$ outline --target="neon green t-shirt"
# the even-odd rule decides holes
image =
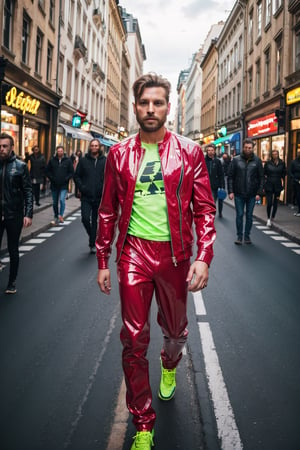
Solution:
[[[146,151],[141,165],[138,174],[134,197],[130,222],[128,230],[128,234],[149,240],[158,241],[170,241],[170,234],[164,185],[161,167],[161,163],[157,144],[150,144],[142,143],[142,146]]]

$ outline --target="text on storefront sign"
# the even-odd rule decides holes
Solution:
[[[6,105],[21,111],[24,115],[26,112],[35,115],[36,115],[40,106],[40,101],[27,95],[22,91],[18,93],[17,88],[13,86],[7,93],[5,99]]]
[[[267,115],[263,117],[256,120],[253,120],[248,123],[247,129],[248,133],[248,137],[253,137],[265,134],[268,134],[277,132],[278,128],[278,123],[277,125],[275,114],[273,113],[274,114]]]

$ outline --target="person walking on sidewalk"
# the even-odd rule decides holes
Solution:
[[[96,253],[95,243],[98,219],[98,210],[101,199],[102,193],[106,158],[103,153],[103,146],[101,150],[99,139],[94,139],[90,141],[89,150],[85,157],[81,157],[76,168],[74,178],[75,184],[79,190],[81,201],[81,219],[89,238],[90,253]]]
[[[170,82],[152,72],[138,78],[133,85],[134,100],[133,109],[140,128],[139,133],[113,146],[108,153],[105,174],[103,194],[99,210],[99,223],[96,243],[98,263],[98,283],[101,291],[106,294],[111,293],[111,278],[108,263],[117,224],[119,232],[116,244],[117,252],[116,256],[123,325],[120,336],[123,346],[122,360],[127,392],[127,406],[133,417],[133,422],[137,430],[131,449],[149,450],[153,444],[154,428],[156,414],[152,406],[152,394],[149,382],[148,361],[146,357],[150,338],[150,308],[154,291],[158,307],[158,321],[164,336],[161,354],[161,378],[158,395],[161,400],[169,400],[174,396],[176,384],[176,367],[181,359],[188,333],[187,326],[187,291],[195,292],[206,287],[208,282],[208,269],[213,256],[213,245],[216,235],[214,226],[215,206],[211,192],[209,178],[202,151],[198,144],[165,128],[165,124],[170,108]],[[191,265],[190,260],[193,250],[193,222],[197,239],[197,252],[195,260]]]
[[[245,244],[251,244],[250,234],[251,232],[255,202],[260,200],[263,193],[263,184],[264,178],[262,162],[254,153],[254,144],[252,140],[247,138],[243,143],[243,150],[241,154],[232,159],[228,172],[228,192],[230,200],[234,199],[236,212],[236,224],[237,238],[234,244],[241,245],[243,241],[243,235]],[[245,206],[246,208],[246,220],[244,232],[243,231],[243,219]]]
[[[265,179],[264,184],[264,190],[266,195],[267,205],[267,226],[271,227],[273,221],[276,215],[278,205],[278,201],[280,194],[284,187],[284,182],[286,174],[286,167],[284,162],[279,157],[279,151],[274,148],[271,152],[271,159],[267,161],[264,166],[264,175]]]
[[[69,181],[73,177],[74,173],[73,165],[70,158],[64,155],[64,147],[60,145],[56,147],[56,153],[49,161],[46,170],[46,174],[51,183],[51,188],[53,204],[54,218],[55,219],[51,222],[53,225],[65,222],[63,217],[65,209],[65,202],[68,189]]]
[[[31,175],[32,186],[35,202],[37,206],[40,206],[40,185],[45,183],[46,162],[44,157],[41,153],[39,148],[37,145],[32,148],[32,153],[28,159],[30,166],[30,177]]]
[[[208,171],[210,182],[212,192],[215,203],[216,203],[218,199],[218,213],[220,218],[222,218],[223,204],[223,200],[220,198],[218,198],[218,189],[220,188],[224,189],[225,187],[224,173],[222,164],[220,160],[214,155],[216,155],[215,144],[208,144],[206,148],[207,156],[206,154],[205,160]]]
[[[7,237],[7,243],[10,261],[9,276],[8,283],[5,294],[14,294],[17,292],[16,283],[19,265],[19,240],[22,228],[31,226],[33,214],[33,201],[32,186],[27,164],[17,158],[14,152],[14,140],[8,133],[0,133],[0,196],[1,200],[0,207],[0,248],[4,231],[6,229]]]
[[[300,217],[300,150],[297,151],[297,156],[291,163],[289,170],[289,174],[290,178],[291,178],[297,204],[298,210],[294,215],[298,217]]]

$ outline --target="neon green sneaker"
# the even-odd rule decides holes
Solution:
[[[167,401],[173,398],[174,394],[175,394],[176,384],[176,368],[172,369],[165,369],[162,365],[162,361],[161,363],[161,377],[160,386],[158,394],[158,397],[162,400]]]
[[[131,450],[137,450],[135,449],[144,450],[151,450],[151,447],[155,446],[154,445],[154,440],[153,442],[154,434],[154,429],[151,431],[137,431],[136,435],[134,437],[134,442],[131,448]]]

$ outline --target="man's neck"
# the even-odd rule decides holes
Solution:
[[[142,142],[149,144],[155,144],[159,143],[163,141],[165,134],[166,130],[164,127],[155,132],[146,132],[140,129],[140,138]]]

